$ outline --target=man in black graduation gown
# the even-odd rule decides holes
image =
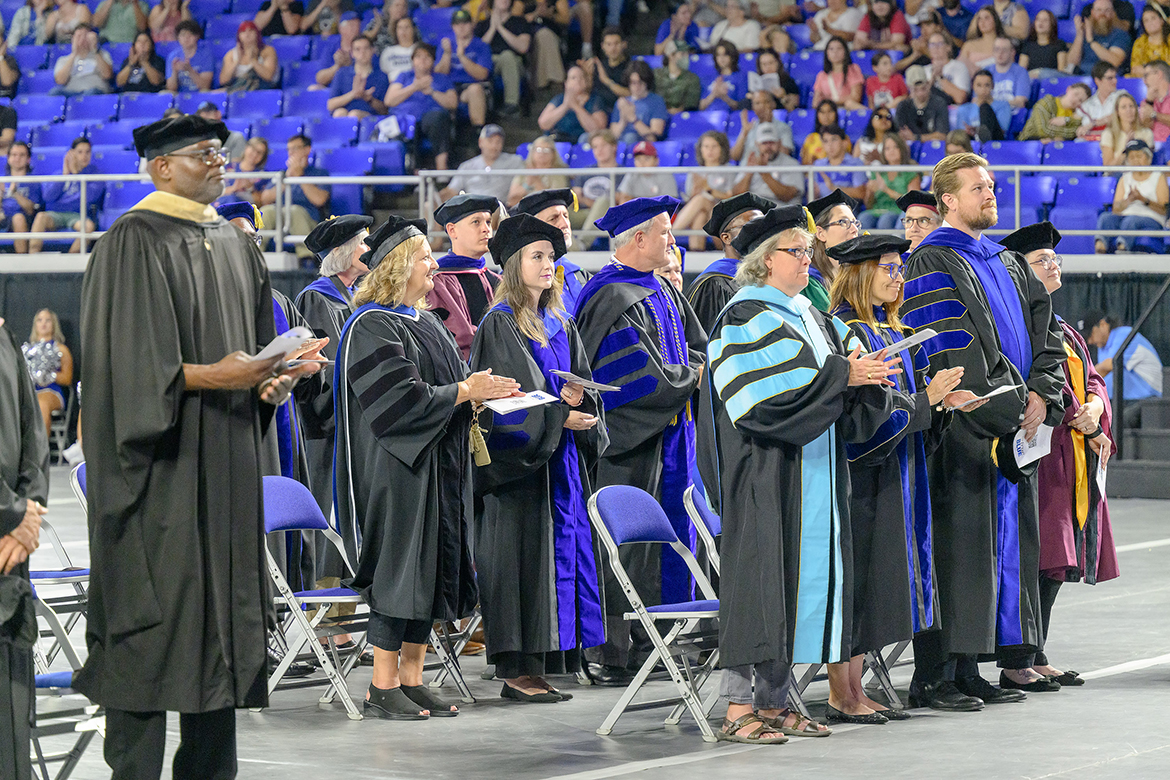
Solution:
[[[704,226],[704,231],[721,242],[725,258],[714,261],[696,278],[687,294],[687,298],[705,332],[709,334],[718,316],[739,288],[735,280],[740,255],[732,244],[744,225],[774,207],[773,203],[751,192],[738,195],[717,203],[708,222]]]
[[[1039,531],[1036,478],[1011,468],[1010,442],[1021,429],[1029,440],[1042,422],[1053,425],[1061,421],[1064,349],[1048,293],[1021,257],[982,235],[998,218],[993,183],[983,158],[967,153],[947,157],[934,168],[932,181],[943,225],[926,236],[908,259],[902,321],[916,328],[932,327],[939,333],[924,344],[933,372],[955,366],[964,367],[963,387],[982,397],[994,389],[1010,388],[969,413],[955,416],[931,459],[929,472],[941,630],[915,636],[915,675],[910,698],[915,705],[954,710],[980,709],[986,704],[1023,700],[1023,692],[997,689],[979,675],[976,658],[1004,648],[1034,648],[1039,640]]]
[[[921,190],[910,190],[895,201],[904,214],[902,221],[905,239],[911,241],[910,250],[912,253],[925,238],[942,224],[935,195]]]
[[[566,251],[573,251],[573,235],[569,214],[577,212],[579,207],[576,193],[570,188],[537,191],[521,199],[511,211],[512,216],[528,214],[561,230],[565,241]],[[555,265],[563,283],[561,297],[565,310],[570,313],[574,312],[583,286],[593,274],[568,261],[565,257],[557,258]],[[508,258],[500,258],[501,263]]]
[[[277,405],[288,398],[297,379],[318,369],[315,364],[288,370],[279,357],[260,361],[249,356],[275,336],[271,287],[260,249],[210,206],[223,192],[225,125],[193,116],[179,116],[136,129],[133,138],[157,189],[119,219],[95,245],[83,283],[82,312],[91,572],[87,631],[88,659],[75,678],[76,688],[107,709],[105,755],[115,778],[159,778],[162,772],[167,711],[180,711],[181,741],[173,763],[176,778],[232,778],[236,775],[235,708],[266,705],[265,632],[270,593],[264,560],[260,457],[261,437]]]
[[[30,780],[30,739],[34,705],[33,645],[37,637],[32,591],[29,583],[27,558],[38,546],[39,529],[48,491],[49,448],[33,386],[19,343],[0,318],[0,489],[0,777],[10,780]]]
[[[690,401],[705,364],[706,337],[687,301],[668,283],[662,283],[654,270],[668,266],[675,242],[669,223],[680,201],[665,196],[657,198],[637,198],[610,209],[596,224],[614,237],[614,259],[586,283],[578,303],[577,324],[596,381],[617,386],[622,390],[602,394],[610,443],[597,468],[597,488],[609,485],[634,485],[655,496],[662,504],[680,540],[694,547],[694,532],[683,506],[683,494],[690,485],[695,460],[694,419]],[[623,549],[623,562],[642,598],[647,604],[674,603],[691,599],[692,581],[681,559],[671,551]],[[595,681],[619,685],[642,660],[630,646],[630,627],[620,616],[629,609],[620,587],[606,568],[607,641],[588,668]]]

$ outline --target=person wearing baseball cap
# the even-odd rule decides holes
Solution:
[[[1170,196],[1166,176],[1159,172],[1126,172],[1121,176],[1115,189],[1114,205],[1111,211],[1098,216],[1098,229],[1104,232],[1114,230],[1141,230],[1155,232],[1164,230],[1167,225],[1167,206]],[[1134,138],[1124,146],[1125,165],[1130,166],[1150,166],[1153,158],[1153,151],[1144,139]],[[1095,237],[1095,250],[1098,254],[1115,251],[1124,252],[1138,240],[1131,236],[1111,236],[1106,234]],[[1151,238],[1155,248],[1151,251],[1161,251],[1163,243],[1161,239]]]
[[[780,205],[791,206],[801,205],[804,196],[805,176],[797,171],[784,172],[786,168],[798,166],[799,162],[784,152],[782,147],[783,139],[777,124],[773,122],[760,122],[754,130],[755,148],[749,151],[742,162],[743,166],[769,166],[771,170],[759,172],[746,172],[738,178],[732,190],[733,194],[749,192]]]
[[[905,78],[910,91],[910,99],[901,101],[898,105],[895,114],[895,126],[903,139],[908,143],[912,141],[935,140],[943,141],[950,129],[948,110],[945,98],[939,93],[932,90],[930,79],[921,65],[913,65],[906,70]]]
[[[685,40],[670,40],[665,44],[662,67],[653,70],[657,93],[663,98],[668,112],[673,115],[681,112],[698,110],[702,95],[703,86],[700,78],[689,70],[690,59],[693,49]]]
[[[489,124],[482,127],[477,138],[480,154],[460,164],[455,175],[439,194],[444,202],[462,193],[494,197],[502,203],[507,201],[512,179],[511,175],[485,175],[493,171],[520,170],[525,167],[525,160],[518,155],[503,151],[505,141],[503,128],[496,124]]]
[[[239,131],[229,129],[229,134],[223,145],[222,150],[229,162],[238,162],[242,157],[247,144],[247,138]],[[210,121],[222,121],[223,116],[222,111],[217,103],[209,100],[204,100],[197,107],[195,114]]]
[[[636,198],[655,198],[665,196],[675,198],[679,196],[677,180],[673,174],[657,172],[638,172],[627,173],[619,183],[615,201],[620,205]],[[652,141],[643,140],[636,143],[631,151],[635,168],[657,168],[660,163],[657,148]]]

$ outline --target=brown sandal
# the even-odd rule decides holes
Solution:
[[[761,717],[754,713],[749,713],[732,722],[724,718],[721,727],[716,733],[716,737],[720,741],[748,744],[785,744],[789,739],[779,730],[767,723],[767,719]],[[746,735],[737,734],[742,728],[753,724],[761,724],[758,728]],[[781,735],[780,737],[764,738],[770,735]]]
[[[760,716],[763,721],[769,726],[788,736],[803,737],[826,737],[832,734],[832,729],[827,727],[821,729],[822,724],[793,710],[787,710],[775,718]],[[789,714],[794,715],[796,720],[792,727],[783,725]]]

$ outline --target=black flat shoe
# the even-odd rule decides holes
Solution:
[[[1027,697],[1023,691],[1017,690],[1005,690],[1001,688],[996,688],[989,682],[981,677],[975,677],[956,679],[955,686],[962,693],[982,699],[985,704],[1015,703],[1025,701]]]
[[[902,710],[897,710],[890,708],[879,710],[877,712],[888,720],[895,720],[902,721],[912,719],[913,716]]]
[[[940,711],[963,712],[978,711],[984,709],[984,702],[978,697],[967,695],[960,691],[952,681],[942,681],[925,686],[915,681],[911,686],[909,696],[910,707],[926,707]]]
[[[867,714],[855,715],[846,713],[826,703],[825,708],[825,720],[828,722],[833,722],[868,725],[885,725],[889,720],[883,714],[876,712]]]
[[[1036,693],[1047,692],[1054,692],[1061,690],[1061,684],[1051,677],[1043,677],[1029,683],[1020,683],[1013,680],[1002,671],[1001,672],[999,683],[1001,690],[1017,690]]]
[[[1054,680],[1063,687],[1068,687],[1083,686],[1086,681],[1075,671],[1070,670],[1063,672],[1061,675],[1048,678]]]
[[[544,692],[537,694],[527,694],[510,686],[505,681],[500,697],[526,703],[554,703],[562,701],[561,696],[550,692]]]

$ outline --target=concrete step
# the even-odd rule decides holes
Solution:
[[[1109,463],[1106,488],[1108,496],[1112,498],[1145,498],[1166,499],[1170,498],[1170,461],[1156,460],[1130,460],[1114,460]]]
[[[1170,398],[1148,399],[1142,401],[1141,418],[1141,429],[1148,430],[1170,429]]]
[[[1125,434],[1125,449],[1124,454],[1127,459],[1170,462],[1170,430],[1142,428],[1127,430]]]

